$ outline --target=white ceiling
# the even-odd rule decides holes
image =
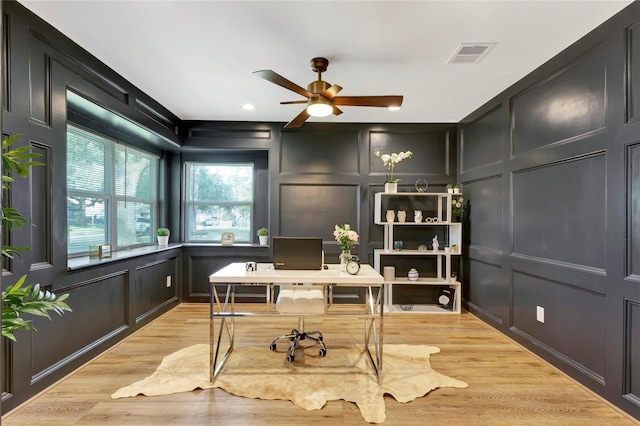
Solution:
[[[628,5],[631,0],[585,1],[225,1],[57,1],[19,1],[183,120],[289,121],[301,111],[302,105],[280,105],[279,101],[302,100],[301,96],[253,75],[252,71],[270,69],[304,88],[317,77],[308,63],[314,56],[328,57],[330,64],[322,80],[343,86],[340,96],[404,95],[403,109],[393,112],[385,108],[344,107],[342,115],[308,120],[334,122],[457,122]],[[479,64],[445,64],[460,43],[488,43],[497,43]],[[246,103],[256,104],[257,110],[247,112],[240,107]]]

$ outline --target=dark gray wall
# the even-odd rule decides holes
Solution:
[[[463,292],[469,310],[628,412],[640,419],[640,208],[640,3],[635,3],[459,123],[459,179],[470,205],[468,213],[468,257],[465,264],[468,278]],[[536,321],[536,306],[545,308],[545,323]]]
[[[259,194],[257,202],[267,205],[266,218],[255,218],[270,229],[270,235],[295,236],[318,236],[323,238],[326,263],[338,263],[339,249],[332,234],[335,224],[349,223],[360,235],[360,243],[352,250],[363,262],[373,264],[373,249],[382,247],[383,231],[381,226],[373,224],[374,193],[383,190],[386,170],[381,160],[372,153],[377,149],[385,153],[411,150],[414,154],[412,158],[400,163],[395,172],[401,180],[398,191],[415,191],[415,180],[422,179],[429,181],[429,191],[442,192],[447,184],[456,182],[456,126],[451,124],[351,124],[307,123],[299,129],[283,129],[284,123],[266,123],[185,121],[181,130],[183,135],[182,158],[193,158],[195,152],[202,160],[210,159],[211,153],[219,152],[221,157],[230,150],[245,152],[255,150],[268,152],[267,191]],[[186,302],[208,301],[207,276],[234,260],[239,261],[254,259],[268,261],[271,257],[270,249],[258,248],[190,247],[183,251],[184,263],[183,297]],[[344,289],[336,289],[336,301],[359,302],[364,294],[351,293]],[[242,300],[264,299],[264,293],[252,290]]]
[[[21,257],[3,263],[2,288],[14,283],[24,274],[28,274],[27,282],[50,286],[57,294],[69,293],[69,303],[74,311],[61,318],[54,314],[52,322],[36,316],[33,321],[38,333],[17,332],[17,344],[2,338],[2,412],[5,413],[61,378],[179,302],[181,286],[181,253],[179,249],[162,251],[115,262],[104,261],[86,268],[72,271],[67,270],[66,173],[66,125],[67,117],[66,90],[70,89],[148,129],[146,143],[147,149],[157,152],[179,151],[178,122],[177,118],[94,58],[15,2],[3,2],[3,64],[2,135],[23,134],[17,145],[31,145],[45,166],[34,168],[29,179],[18,179],[2,202],[18,209],[35,225],[11,232],[10,245],[30,247],[31,251]],[[163,158],[161,216],[165,220],[169,214],[166,189],[172,176]],[[168,289],[165,285],[165,276],[171,276],[174,285]],[[96,117],[86,116],[87,123]],[[111,126],[113,131],[127,132]]]

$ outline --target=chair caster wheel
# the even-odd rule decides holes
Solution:
[[[275,343],[271,343],[270,347],[268,348],[272,351],[275,351],[276,349],[276,345]]]
[[[287,354],[287,361],[289,362],[293,362],[295,358],[295,355],[293,355],[289,354],[288,356]]]
[[[326,355],[326,349],[324,348],[319,350],[319,354],[322,358],[323,357]]]

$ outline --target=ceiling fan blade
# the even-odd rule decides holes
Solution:
[[[264,79],[282,87],[297,93],[305,97],[311,98],[315,98],[318,96],[313,93],[309,91],[290,81],[276,73],[271,70],[261,70],[259,71],[255,71],[254,74]]]
[[[334,97],[332,101],[335,105],[354,106],[386,107],[398,106],[396,107],[402,106],[403,96],[342,96],[338,97]]]
[[[302,112],[291,121],[284,126],[284,128],[296,128],[301,126],[310,116],[310,115],[305,108]]]
[[[337,115],[335,116],[342,114],[343,111],[342,111],[334,105],[332,106],[333,108],[333,115]]]
[[[305,104],[309,102],[306,100],[300,100],[298,101],[286,101],[280,102],[281,105],[294,104]]]
[[[332,99],[338,92],[342,90],[342,87],[334,84],[335,85],[333,85],[323,92],[320,95],[327,99]]]

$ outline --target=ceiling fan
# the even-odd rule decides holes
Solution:
[[[325,58],[317,57],[310,61],[312,70],[318,73],[318,79],[309,84],[306,90],[271,70],[262,70],[253,72],[259,77],[306,97],[306,100],[279,102],[283,104],[308,104],[306,108],[291,121],[285,125],[285,128],[294,128],[299,127],[311,116],[327,116],[331,114],[338,115],[342,113],[338,106],[398,107],[402,106],[403,96],[336,96],[343,88],[338,85],[332,85],[322,80],[322,73],[326,71],[329,61]]]

